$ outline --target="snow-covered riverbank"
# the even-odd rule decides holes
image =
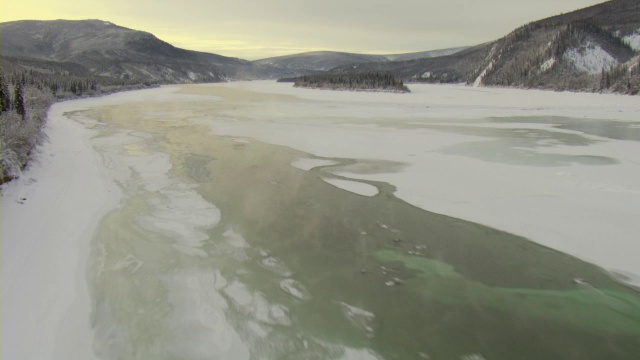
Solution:
[[[2,359],[40,359],[65,358],[94,359],[91,347],[93,334],[90,325],[91,306],[86,271],[91,236],[104,214],[119,204],[120,192],[111,181],[99,157],[93,150],[89,141],[95,132],[65,117],[63,113],[87,106],[86,99],[55,104],[49,111],[47,133],[50,141],[39,149],[38,158],[20,179],[4,186],[2,196]]]

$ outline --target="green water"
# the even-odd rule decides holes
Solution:
[[[192,359],[227,358],[211,351],[245,348],[227,354],[258,359],[328,359],[380,357],[386,359],[595,359],[637,359],[640,352],[640,293],[616,282],[600,268],[514,235],[472,223],[424,211],[396,198],[391,184],[367,182],[379,188],[378,196],[366,197],[343,191],[321,180],[332,170],[348,169],[353,172],[399,171],[403,164],[352,159],[333,159],[338,165],[305,171],[289,166],[295,159],[312,156],[284,147],[211,135],[207,128],[186,122],[187,118],[214,111],[209,103],[132,104],[95,109],[82,113],[107,125],[100,135],[106,139],[119,133],[148,135],[131,140],[144,157],[163,152],[170,163],[169,186],[146,190],[143,185],[145,175],[133,173],[120,183],[126,196],[121,207],[106,216],[95,237],[90,272],[95,309],[94,324],[97,354],[103,359]],[[154,217],[159,201],[178,191],[199,196],[219,209],[220,219],[216,226],[206,229],[206,238],[196,245],[184,245],[175,234],[140,225],[145,217]],[[135,157],[117,152],[108,159],[116,163]],[[164,122],[143,115],[151,111],[161,112]]]

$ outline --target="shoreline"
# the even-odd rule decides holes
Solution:
[[[30,359],[57,358],[95,359],[91,348],[93,333],[90,325],[92,310],[86,269],[90,252],[91,238],[103,216],[118,206],[121,196],[119,189],[112,183],[100,158],[89,141],[97,132],[73,121],[63,114],[90,106],[96,98],[60,102],[52,105],[48,112],[48,121],[45,131],[49,138],[48,142],[38,148],[38,156],[21,178],[4,185],[2,195],[2,358]]]

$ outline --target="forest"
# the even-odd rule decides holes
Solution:
[[[360,73],[356,74],[324,74],[306,75],[294,78],[280,79],[279,82],[294,82],[294,87],[300,87],[320,89],[358,91],[374,91],[406,93],[411,91],[404,85],[403,81],[396,78],[392,74],[378,73]]]

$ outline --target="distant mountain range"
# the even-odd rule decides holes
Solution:
[[[383,62],[398,61],[425,58],[430,58],[452,54],[460,51],[466,49],[466,47],[453,48],[401,54],[375,55],[340,52],[326,51],[307,52],[303,53],[269,58],[254,61],[255,64],[274,66],[280,69],[294,72],[307,71],[311,71],[324,72],[340,66],[374,62]]]
[[[177,48],[148,33],[129,29],[99,20],[67,21],[19,21],[0,24],[2,65],[5,71],[29,69],[33,71],[130,78],[166,83],[223,81],[238,79],[270,79],[325,72],[340,73],[385,72],[408,81],[427,82],[463,82],[479,86],[510,86],[595,91],[606,90],[624,92],[633,92],[640,87],[639,53],[640,47],[640,0],[612,0],[601,4],[528,24],[495,41],[466,48],[456,48],[405,54],[373,55],[326,51],[305,53],[251,61]]]

